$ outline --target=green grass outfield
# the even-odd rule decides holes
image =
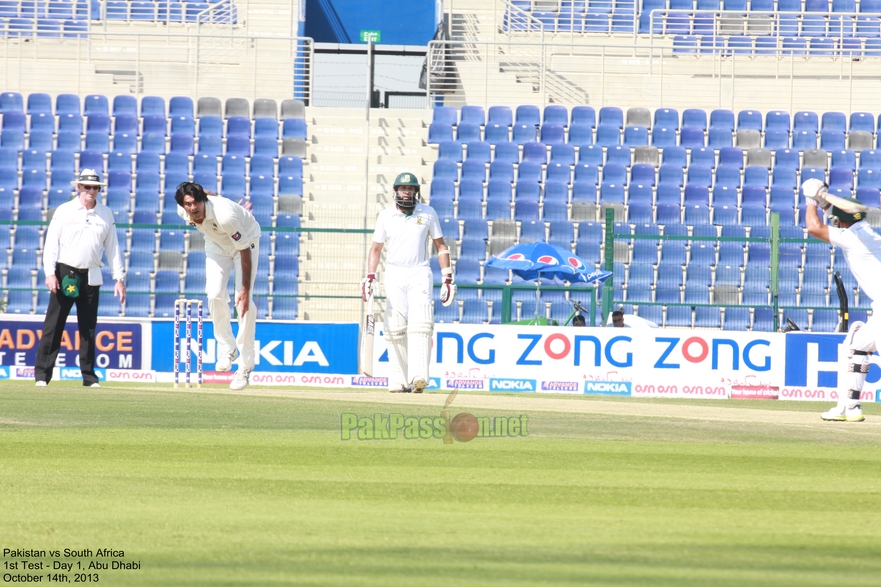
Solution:
[[[100,570],[99,585],[233,586],[312,585],[429,586],[574,585],[760,586],[879,585],[881,567],[881,405],[865,404],[866,423],[821,423],[818,413],[832,404],[789,402],[682,401],[560,397],[535,394],[458,394],[449,414],[528,416],[528,436],[445,444],[440,440],[341,441],[340,413],[439,416],[447,394],[395,395],[373,392],[249,388],[246,394],[232,394],[220,386],[196,392],[172,391],[169,386],[107,386],[96,390],[58,381],[39,390],[30,382],[3,382],[0,392],[0,549],[76,550],[106,548],[124,551],[125,562],[139,562],[140,570]],[[0,571],[15,574],[8,565],[21,559],[5,556]],[[86,565],[93,556],[57,560]],[[41,574],[45,585],[52,561],[46,557]]]

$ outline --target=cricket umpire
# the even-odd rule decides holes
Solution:
[[[420,393],[428,386],[431,343],[434,323],[431,301],[433,278],[429,263],[432,241],[436,247],[443,278],[440,293],[441,304],[448,306],[453,302],[456,293],[448,248],[444,242],[438,215],[433,208],[420,202],[419,183],[413,173],[401,173],[396,177],[393,187],[395,204],[378,213],[372,244],[368,254],[368,273],[361,283],[362,300],[366,301],[376,286],[376,274],[384,244],[389,243],[385,279],[386,307],[384,328],[389,350],[389,391],[394,392],[409,392]]]
[[[99,302],[99,289],[102,284],[102,256],[105,252],[115,281],[114,292],[122,304],[125,300],[124,269],[113,215],[110,209],[97,199],[103,185],[96,171],[84,168],[73,183],[77,189],[77,197],[61,205],[56,209],[46,233],[43,251],[43,263],[46,285],[51,293],[35,363],[35,380],[38,387],[46,386],[51,381],[66,322],[72,307],[76,303],[80,346],[79,360],[84,386],[100,387],[94,368],[95,356],[95,339]]]
[[[215,366],[216,371],[229,371],[241,353],[241,365],[229,387],[235,391],[248,387],[250,375],[256,363],[255,341],[256,309],[252,296],[253,286],[256,279],[261,229],[253,215],[244,207],[231,200],[207,193],[199,183],[185,182],[179,185],[175,194],[179,216],[191,225],[204,236],[206,255],[206,293],[217,346],[217,360]],[[227,285],[230,273],[234,270],[235,276],[235,304],[238,310],[238,337],[233,337]]]

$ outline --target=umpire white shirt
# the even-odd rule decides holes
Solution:
[[[234,256],[237,251],[249,248],[250,242],[260,239],[261,231],[259,224],[251,213],[238,204],[226,198],[219,196],[208,196],[208,200],[205,204],[205,218],[201,224],[194,223],[184,209],[178,205],[178,215],[204,235],[206,254]]]
[[[378,214],[373,239],[377,243],[389,243],[386,261],[387,267],[405,267],[428,266],[431,255],[431,240],[443,237],[438,216],[434,209],[427,205],[417,203],[411,215],[406,215],[394,205],[383,210]]]
[[[859,221],[846,229],[829,227],[829,239],[831,244],[842,249],[848,265],[860,288],[867,296],[873,300],[872,306],[874,314],[881,311],[881,236],[865,221]]]
[[[119,249],[114,217],[110,209],[98,201],[92,209],[85,208],[78,197],[57,207],[46,233],[43,254],[43,267],[46,276],[54,275],[58,263],[81,269],[89,269],[89,285],[94,286],[103,284],[102,270],[102,256],[105,251],[111,270],[112,277],[118,281],[124,279],[124,268],[121,254]]]

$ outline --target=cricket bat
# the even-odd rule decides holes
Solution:
[[[362,334],[360,350],[360,356],[361,372],[368,377],[372,377],[373,371],[374,349],[375,320],[376,318],[373,311],[373,303],[374,297],[372,292],[367,301],[367,308],[362,329]]]
[[[828,203],[848,214],[853,214],[859,212],[864,212],[868,210],[867,206],[848,201],[832,194],[826,193],[824,197]]]
[[[847,293],[843,281],[839,272],[836,270],[833,274],[833,280],[836,286],[837,293],[839,300],[840,320],[837,332],[848,332],[849,326],[849,306]]]

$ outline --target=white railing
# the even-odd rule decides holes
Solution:
[[[220,1],[209,5],[209,7],[196,15],[197,31],[201,31],[202,25],[219,25],[232,31],[238,26],[238,9],[236,3],[232,0],[220,0]]]
[[[748,36],[753,38],[766,37],[786,37],[810,40],[814,38],[853,38],[864,39],[877,37],[881,26],[881,14],[861,12],[807,12],[749,11],[745,13],[736,11],[689,10],[656,9],[650,12],[649,30],[641,32],[650,36],[652,40],[680,35]]]
[[[881,58],[863,59],[801,56],[790,50],[769,49],[769,55],[759,55],[718,52],[680,54],[672,46],[597,45],[573,45],[568,42],[506,42],[502,44],[458,41],[432,41],[429,46],[431,72],[427,92],[432,104],[459,105],[463,104],[502,105],[559,103],[569,105],[585,104],[636,107],[759,109],[876,111],[877,107],[877,81],[881,76]],[[516,53],[541,57],[519,62],[519,79],[506,72],[505,59],[512,49]],[[527,78],[534,83],[517,83]],[[555,79],[554,86],[546,82]]]
[[[312,82],[313,40],[305,37],[278,37],[244,34],[240,32],[162,33],[107,32],[100,30],[78,33],[78,38],[35,36],[25,38],[10,36],[8,27],[0,27],[0,87],[7,91],[62,93],[129,93],[137,96],[145,95],[202,97],[295,98],[310,102]]]

